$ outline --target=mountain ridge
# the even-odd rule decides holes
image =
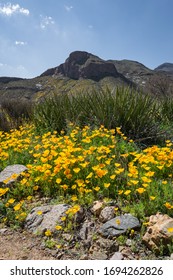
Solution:
[[[143,64],[139,62],[125,59],[121,60],[112,60],[114,59],[105,60],[91,53],[84,51],[73,51],[64,62],[58,66],[48,69],[41,74],[41,75],[31,79],[27,79],[11,77],[0,77],[0,103],[4,98],[9,99],[21,99],[25,101],[33,101],[38,100],[43,97],[64,92],[73,92],[86,91],[94,89],[99,89],[107,87],[114,88],[120,86],[125,86],[145,89],[150,79],[160,74],[168,76],[173,81],[173,63],[164,63],[153,70],[149,69]]]

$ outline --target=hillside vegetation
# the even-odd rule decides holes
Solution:
[[[0,152],[1,170],[8,165],[17,163],[27,165],[28,171],[23,174],[23,179],[12,188],[8,188],[7,182],[0,188],[1,204],[1,221],[9,223],[25,219],[31,201],[41,196],[59,200],[69,201],[73,204],[83,204],[90,205],[98,198],[118,200],[119,210],[132,213],[143,219],[159,211],[172,215],[173,207],[172,201],[173,197],[172,183],[173,154],[171,136],[172,111],[165,107],[172,103],[154,101],[151,97],[125,89],[120,89],[113,93],[109,91],[89,94],[78,94],[74,96],[62,95],[47,100],[43,103],[36,106],[30,118],[32,124],[24,124],[17,129],[6,132],[1,131],[0,136],[1,145]]]
[[[63,225],[57,225],[57,230],[69,231],[73,226],[73,217],[79,210],[81,205],[86,209],[90,208],[95,200],[102,200],[105,204],[113,201],[117,206],[115,210],[116,214],[130,213],[138,218],[142,224],[141,232],[145,229],[150,215],[154,215],[159,212],[173,217],[173,103],[173,98],[171,94],[152,94],[131,85],[121,87],[117,84],[127,80],[115,72],[115,77],[106,76],[98,81],[86,79],[70,79],[66,77],[56,78],[52,76],[40,76],[27,85],[30,87],[30,94],[23,89],[23,93],[20,97],[20,102],[14,98],[9,84],[21,83],[20,91],[22,87],[23,79],[7,82],[7,90],[2,86],[4,91],[1,99],[0,116],[0,171],[12,164],[26,164],[27,170],[12,184],[8,182],[12,179],[17,179],[17,173],[3,182],[0,187],[0,221],[3,225],[23,227],[26,218],[33,206],[38,205],[44,199],[53,204],[64,202],[72,205]],[[88,65],[86,60],[82,74],[86,73]],[[6,98],[7,91],[11,93],[11,98]],[[62,66],[47,72],[61,70]],[[100,62],[107,68],[107,64]],[[79,62],[78,68],[82,67]],[[89,62],[93,61],[89,57]]]

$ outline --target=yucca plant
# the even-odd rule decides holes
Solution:
[[[109,129],[119,127],[121,127],[123,133],[130,138],[138,142],[153,143],[158,140],[162,132],[158,117],[160,111],[158,103],[151,95],[141,93],[143,92],[136,91],[130,88],[117,88],[111,91],[108,87],[106,90],[94,90],[91,92],[79,92],[75,94],[66,94],[68,93],[54,95],[54,96],[35,106],[33,115],[33,119],[37,127],[44,129],[61,131],[62,130],[66,130],[68,122],[72,122],[81,127],[85,125],[90,125],[92,127],[103,125]]]
[[[169,95],[162,97],[161,102],[161,112],[163,116],[165,119],[165,121],[167,121],[171,123],[173,122],[173,96]]]
[[[117,89],[114,95],[114,107],[115,121],[115,125],[122,127],[122,131],[129,137],[135,140],[142,141],[145,139],[153,142],[154,138],[160,134],[160,125],[157,119],[158,111],[159,110],[158,103],[148,94],[143,94],[142,92],[136,91],[132,89]]]
[[[65,104],[67,109],[68,106],[67,101],[65,95],[58,95],[57,97],[53,97],[44,99],[41,103],[35,105],[32,114],[32,119],[38,130],[49,130],[51,131],[56,130],[59,132],[65,128],[66,121],[65,116]]]

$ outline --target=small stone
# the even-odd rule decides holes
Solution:
[[[78,259],[81,260],[88,260],[88,256],[89,255],[85,254],[83,255]]]
[[[79,235],[82,240],[84,240],[88,239],[89,236],[92,235],[92,234],[94,230],[94,222],[93,222],[86,220],[82,225],[81,229],[80,230]]]
[[[101,201],[95,201],[93,207],[91,208],[91,212],[96,216],[98,217],[100,214],[103,207],[103,202]]]
[[[1,228],[0,230],[0,234],[2,234],[2,235],[6,233],[7,233],[8,229],[7,231],[7,228]]]
[[[96,242],[95,244],[105,252],[109,253],[109,254],[119,250],[119,246],[117,242],[115,241],[117,240],[112,240],[103,238],[99,238]]]
[[[112,219],[113,217],[114,219],[115,213],[114,206],[106,206],[105,208],[101,210],[101,212],[99,216],[99,220],[102,222],[106,222]]]
[[[128,248],[124,248],[124,250],[122,252],[123,257],[130,260],[134,260],[135,259],[133,255],[132,256],[132,251]]]
[[[107,256],[104,252],[100,251],[94,251],[92,255],[91,254],[91,259],[94,260],[106,260],[107,258]]]
[[[131,239],[127,239],[125,244],[130,247],[131,247],[133,242],[132,241]]]
[[[72,240],[73,236],[72,235],[67,233],[63,233],[62,236],[62,237],[65,241],[69,241],[68,242]]]
[[[56,257],[59,252],[57,251],[59,250],[54,249],[52,250],[51,251],[51,255],[54,257]]]
[[[75,215],[75,223],[81,223],[83,221],[85,214],[83,207],[81,207],[81,205],[79,210]]]
[[[111,258],[109,259],[112,260],[122,260],[123,258],[123,254],[122,256],[121,252],[115,252]]]
[[[27,257],[29,256],[25,255],[20,258],[23,260],[27,260],[29,258]]]

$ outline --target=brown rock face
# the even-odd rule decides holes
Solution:
[[[72,53],[71,53],[69,57],[65,62],[66,63],[62,64],[56,69],[55,74],[61,74],[72,79],[77,79],[81,78],[90,79],[97,81],[107,76],[112,76],[117,77],[118,75],[117,71],[113,63],[107,62],[89,53],[80,51],[76,51]]]
[[[173,239],[173,218],[172,218],[167,215],[159,214],[159,213],[155,215],[152,215],[149,220],[149,226],[147,230],[147,231],[143,237],[143,241],[149,249],[155,250],[157,254],[158,251],[159,253],[160,246],[169,244]]]
[[[106,62],[92,62],[88,61],[85,66],[81,69],[81,76],[82,78],[91,79],[97,81],[98,81],[103,78],[108,76],[117,77],[118,77],[118,74],[115,67],[112,63]]]
[[[111,62],[105,61],[96,56],[93,55],[87,52],[80,51],[76,51],[71,53],[64,63],[59,66],[55,68],[50,69],[43,73],[42,76],[49,75],[62,75],[66,77],[68,77],[72,79],[77,79],[75,80],[82,78],[87,79],[91,79],[95,81],[98,81],[103,78],[108,76],[117,77],[120,75],[117,71],[115,65]]]

